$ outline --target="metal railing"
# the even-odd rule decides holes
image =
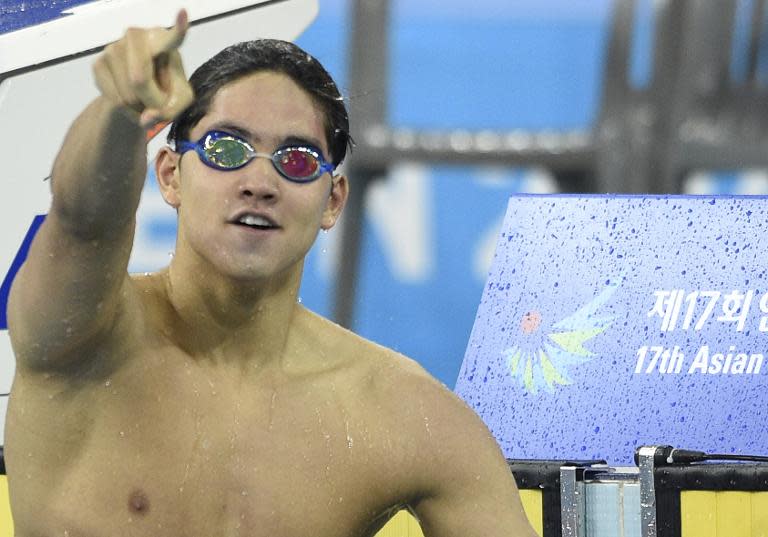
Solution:
[[[352,26],[349,53],[350,93],[357,97],[352,120],[356,149],[349,159],[346,172],[354,180],[342,230],[339,270],[334,299],[334,318],[345,327],[353,324],[365,195],[372,182],[385,176],[389,167],[399,161],[544,167],[550,169],[562,192],[680,193],[685,175],[696,169],[734,169],[768,166],[768,90],[760,84],[761,51],[768,48],[764,33],[765,0],[752,0],[747,50],[734,52],[732,45],[737,11],[746,5],[738,0],[654,0],[652,65],[648,84],[638,88],[630,82],[632,40],[637,26],[638,0],[615,0],[607,47],[599,119],[591,130],[565,132],[551,131],[430,131],[393,128],[387,124],[387,91],[390,0],[352,0]],[[743,61],[746,67],[744,80],[733,79],[733,61]]]

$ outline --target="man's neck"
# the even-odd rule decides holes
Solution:
[[[222,363],[239,364],[244,367],[257,369],[266,365],[279,365],[285,356],[285,347],[298,310],[297,296],[301,275],[301,265],[286,273],[265,280],[251,281],[237,280],[212,270],[190,269],[188,265],[175,258],[163,275],[166,294],[173,316],[172,320],[174,339],[192,355]]]

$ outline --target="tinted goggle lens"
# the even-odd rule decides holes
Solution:
[[[274,156],[273,161],[282,174],[290,178],[297,179],[315,177],[320,167],[320,164],[317,158],[309,149],[301,147],[291,147],[278,150]]]
[[[225,139],[216,140],[210,143],[205,149],[204,153],[208,162],[220,168],[229,169],[234,169],[242,166],[250,160],[248,148],[240,142],[234,139]]]

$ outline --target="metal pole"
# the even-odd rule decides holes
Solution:
[[[364,132],[373,126],[384,124],[387,118],[387,100],[389,0],[353,0],[351,4],[353,12],[349,49],[349,104],[353,138],[362,139]],[[365,195],[373,179],[386,173],[386,168],[375,169],[356,158],[353,151],[346,169],[350,182],[350,196],[345,211],[343,227],[341,231],[341,244],[334,296],[334,320],[345,327],[353,326],[355,301],[359,272]]]

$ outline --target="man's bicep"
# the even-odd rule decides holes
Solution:
[[[432,460],[426,463],[430,473],[424,478],[429,484],[426,495],[412,507],[419,519],[426,537],[532,537],[536,535],[529,523],[523,509],[518,490],[513,476],[496,441],[477,415],[465,405],[455,400],[442,403],[440,431],[432,436],[441,444],[429,449],[433,454]]]
[[[9,331],[18,362],[31,367],[58,367],[57,361],[66,361],[82,343],[108,328],[115,316],[122,288],[126,279],[126,269],[132,241],[133,229],[125,230],[125,234],[108,239],[92,240],[74,235],[51,212],[46,219],[32,243],[26,261],[14,280],[9,299],[8,310]]]
[[[464,472],[454,472],[450,470],[437,478],[442,482],[434,495],[425,498],[413,507],[426,537],[534,537],[535,535],[525,515],[513,477],[507,468],[495,468],[491,471],[478,468],[473,478]],[[454,464],[474,466],[471,461],[456,460]]]

